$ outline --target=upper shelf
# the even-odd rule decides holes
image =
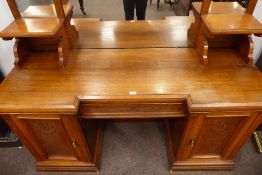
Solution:
[[[49,4],[51,5],[44,5],[30,6],[23,12],[21,13],[22,17],[55,17],[57,16],[54,4]],[[70,11],[72,10],[73,6],[68,3],[64,5],[63,6],[64,12],[66,16],[67,16]]]
[[[208,30],[211,34],[262,34],[262,24],[259,23],[256,18],[249,14],[245,13],[241,14],[210,14],[202,15],[202,19]]]
[[[214,2],[212,1],[210,5],[209,12],[210,13],[243,13],[247,10],[241,6],[238,2]],[[203,2],[194,2],[193,4],[192,2],[193,9],[195,9],[198,14],[200,14],[202,3]]]
[[[19,18],[21,19],[17,19],[14,21],[0,33],[0,37],[4,38],[23,37],[51,37],[55,35],[58,31],[63,23],[63,19],[55,18]]]

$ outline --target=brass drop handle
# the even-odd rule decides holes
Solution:
[[[75,139],[73,139],[72,143],[72,147],[75,148],[77,147],[77,143]]]
[[[195,139],[190,139],[189,144],[191,147],[194,147],[196,142]]]

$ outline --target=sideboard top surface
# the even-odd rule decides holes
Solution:
[[[208,66],[203,66],[197,56],[196,51],[192,48],[173,48],[159,49],[161,48],[149,49],[144,49],[135,50],[133,49],[104,49],[99,51],[96,49],[79,49],[73,50],[65,68],[60,70],[51,68],[56,62],[51,56],[46,59],[45,55],[38,55],[39,62],[35,61],[37,55],[33,55],[25,64],[23,69],[14,69],[0,86],[0,112],[4,112],[7,110],[17,110],[26,106],[32,110],[42,107],[54,107],[71,108],[74,103],[76,96],[109,96],[113,98],[120,95],[126,98],[132,98],[129,92],[134,92],[138,95],[190,95],[193,104],[219,104],[222,106],[228,103],[257,103],[262,104],[262,75],[256,68],[244,65],[240,59],[236,51],[226,49],[225,50],[210,50],[210,62]],[[33,69],[42,66],[43,69]],[[41,63],[45,58],[46,64]]]
[[[32,112],[72,112],[77,109],[76,99],[87,101],[90,99],[114,99],[121,98],[128,99],[153,96],[160,96],[164,98],[176,98],[187,99],[187,102],[200,109],[217,108],[227,108],[233,110],[238,108],[245,109],[255,108],[261,111],[262,107],[262,75],[255,67],[245,64],[241,59],[237,51],[233,49],[209,49],[209,63],[206,67],[202,64],[194,48],[142,48],[138,49],[130,48],[114,48],[94,49],[82,47],[71,50],[70,56],[64,69],[57,68],[57,53],[53,52],[31,53],[23,64],[21,69],[14,68],[0,86],[0,113]],[[75,23],[80,33],[80,36],[85,37],[85,29],[77,25],[81,19]],[[91,44],[96,39],[101,43],[97,33],[97,38],[88,39]],[[161,34],[160,29],[156,29],[157,33]]]

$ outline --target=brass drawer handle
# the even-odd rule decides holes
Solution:
[[[75,148],[77,147],[77,143],[75,139],[73,139],[72,143],[72,147]]]
[[[190,139],[189,144],[191,147],[194,147],[196,142],[195,139]]]

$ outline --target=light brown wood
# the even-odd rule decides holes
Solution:
[[[201,8],[201,3],[203,7],[209,2],[199,3],[201,2],[193,3],[193,10],[195,18],[195,22],[190,27],[188,32],[188,36],[194,45],[195,45],[201,60],[205,60],[203,63],[207,66],[208,58],[207,48],[219,47],[230,48],[237,48],[244,61],[248,64],[253,65],[253,45],[252,40],[246,39],[250,34],[261,35],[262,24],[259,23],[253,16],[248,13],[244,13],[244,9],[240,7],[237,2],[212,2],[208,11],[209,14],[204,14],[202,13]],[[254,1],[251,1],[249,5],[254,6]],[[205,7],[204,12],[208,13],[207,12]],[[204,15],[200,15],[201,13]]]
[[[238,13],[245,13],[245,8],[244,8],[237,2],[215,2],[211,1],[210,7],[208,13],[211,14],[219,14]],[[203,2],[193,2],[192,5],[193,10],[194,10],[199,14],[200,14],[202,3]]]
[[[14,19],[18,19],[21,18],[21,15],[17,7],[15,0],[6,0],[9,6],[9,8],[11,11],[14,18]]]
[[[237,2],[215,2],[211,1],[210,6],[208,12],[210,14],[222,14],[245,13],[245,9]],[[202,2],[193,2],[192,4],[192,8],[195,19],[195,21],[190,27],[188,33],[189,31],[189,35],[188,35],[191,41],[195,44],[197,39],[197,37],[199,34],[199,28],[201,25],[201,13]],[[228,43],[232,42],[229,40],[232,40],[227,38],[229,37],[223,37],[226,39],[221,42],[224,43],[220,45],[220,47],[227,43]],[[219,38],[215,38],[213,43],[217,43],[217,39]]]
[[[253,66],[246,64],[252,61],[253,44],[249,36],[236,32],[233,37],[227,27],[223,27],[227,33],[216,35],[209,34],[201,18],[196,19],[198,34],[195,41],[196,46],[191,45],[186,32],[192,20],[190,17],[173,18],[172,20],[118,22],[112,21],[106,22],[77,19],[73,20],[71,25],[72,10],[65,16],[61,0],[55,0],[56,10],[64,21],[60,28],[54,36],[18,37],[14,49],[16,56],[16,63],[20,67],[12,70],[0,86],[0,113],[15,133],[19,137],[36,159],[37,170],[44,171],[98,171],[103,131],[102,124],[103,119],[164,119],[166,123],[170,171],[183,170],[220,170],[231,169],[235,166],[233,159],[258,125],[262,120],[262,74]],[[201,14],[208,14],[210,0],[203,2]],[[70,50],[79,35],[75,29],[79,30],[80,38],[75,49]],[[248,28],[240,28],[244,32],[250,32]],[[222,43],[229,40],[224,49]],[[6,40],[13,36],[5,36]],[[240,25],[245,26],[245,21]],[[57,19],[55,16],[49,19]],[[232,14],[226,16],[232,17]]]
[[[208,30],[211,34],[262,34],[262,24],[258,22],[256,18],[249,14],[208,14],[206,15],[202,15],[202,19]]]
[[[179,17],[172,20],[160,20],[138,21],[102,21],[100,22],[81,19],[73,19],[71,23],[76,26],[76,28],[80,33],[79,39],[76,44],[74,48],[139,48],[162,47],[192,47],[191,42],[187,38],[187,31],[192,21],[192,17]]]
[[[6,28],[4,30],[0,32],[0,37],[6,38],[15,37],[51,37],[55,35],[58,31],[63,23],[63,19],[49,18],[42,18],[38,19],[34,18],[19,18],[21,19],[17,19],[13,22]]]
[[[256,6],[257,2],[257,0],[249,0],[248,5],[246,11],[246,13],[252,14]]]
[[[22,17],[32,18],[33,17],[58,17],[57,13],[56,12],[55,6],[52,4],[48,5],[41,5],[35,6],[37,5],[31,6],[30,6],[24,11],[21,14]],[[67,16],[70,11],[72,10],[73,6],[68,3],[69,4],[63,4],[63,8],[65,12],[65,16]]]
[[[241,37],[239,37],[238,49],[239,53],[243,59],[247,64],[252,65],[254,64],[253,53],[254,49],[254,45],[251,35],[245,35]]]
[[[239,146],[249,138],[252,133],[248,129],[248,125],[249,127],[252,122],[256,123],[255,120],[261,120],[261,114],[257,113],[245,113],[230,112],[232,113],[225,112],[221,113],[217,112],[216,113],[202,114],[190,114],[188,121],[184,120],[180,121],[182,125],[186,125],[186,127],[181,127],[179,132],[172,124],[171,120],[168,121],[168,129],[167,131],[169,144],[168,144],[170,152],[174,157],[169,160],[171,160],[170,165],[172,170],[184,170],[193,169],[198,170],[213,169],[232,169],[234,163],[231,159],[235,155],[235,151],[233,156],[229,158],[227,154],[234,149],[235,150],[234,146]],[[180,133],[183,133],[183,136],[181,140],[177,140],[174,142],[175,136]],[[237,136],[242,135],[238,133],[244,133],[241,139]],[[256,127],[259,123],[258,123],[252,127]]]
[[[207,14],[210,8],[211,0],[204,0],[201,7],[200,13],[201,15],[206,14]]]
[[[141,101],[132,100],[124,101],[126,100],[110,101],[102,100],[98,102],[94,101],[94,102],[89,101],[80,103],[79,110],[82,118],[86,118],[90,119],[95,118],[132,118],[132,119],[137,118],[155,118],[180,117],[184,117],[187,112],[187,107],[185,99],[180,101],[173,99],[175,100],[163,100],[161,101],[157,100],[153,103],[153,99],[147,100]]]
[[[16,67],[20,67],[26,58],[27,60],[27,52],[34,51],[42,51],[55,52],[56,59],[58,62],[57,67],[62,68],[65,66],[67,57],[68,57],[70,48],[72,48],[74,44],[78,37],[78,33],[73,25],[70,24],[73,12],[73,6],[66,1],[61,2],[60,0],[56,0],[54,4],[41,6],[30,6],[25,10],[25,14],[23,14],[28,16],[24,18],[18,18],[2,31],[0,35],[4,40],[9,40],[15,37],[17,41],[14,47],[15,63]],[[15,3],[13,0],[15,6],[10,6],[10,8],[17,8]]]
[[[62,0],[53,0],[56,11],[57,17],[60,18],[65,18],[66,14],[65,16],[65,13],[63,5]]]
[[[26,46],[27,43],[25,41],[18,39],[17,39],[13,48],[14,56],[15,57],[15,61],[14,63],[16,67],[20,67],[22,65],[26,58],[29,53],[28,48]],[[25,42],[23,43],[21,45],[21,42]]]
[[[56,170],[93,171],[97,171],[97,169],[94,162],[97,158],[97,153],[92,155],[89,145],[86,141],[83,134],[78,121],[75,116],[69,115],[39,115],[36,120],[35,115],[24,115],[21,114],[19,115],[4,116],[4,118],[10,125],[14,130],[18,132],[22,139],[25,145],[30,148],[30,150],[35,157],[38,157],[37,166],[37,170]],[[94,151],[100,147],[97,142],[95,146]],[[98,131],[94,137],[95,141],[98,134],[102,134]],[[97,128],[93,128],[99,130],[100,126]],[[87,129],[91,129],[89,126]],[[57,145],[61,145],[58,148]]]
[[[146,49],[137,50],[131,49],[101,49],[98,53],[96,49],[77,49],[72,51],[65,69],[62,71],[49,68],[55,68],[55,60],[50,56],[33,53],[29,55],[27,60],[23,65],[23,69],[19,71],[15,69],[11,72],[10,76],[2,83],[0,97],[5,103],[0,106],[1,112],[14,112],[22,111],[27,112],[42,111],[51,112],[54,108],[58,111],[75,111],[74,102],[77,96],[89,99],[90,96],[98,95],[105,96],[123,95],[132,98],[129,94],[130,91],[136,91],[137,95],[144,94],[189,94],[192,101],[192,105],[201,105],[205,110],[205,107],[217,107],[221,101],[224,108],[230,107],[235,110],[235,103],[245,105],[257,103],[257,105],[261,104],[262,94],[260,92],[262,85],[262,76],[260,72],[254,68],[246,66],[235,50],[231,49],[209,49],[209,66],[206,67],[202,65],[194,48],[186,48]],[[236,71],[240,73],[233,75],[229,73]],[[225,94],[226,88],[231,95]],[[192,87],[192,82],[199,82]],[[17,96],[10,95],[15,91]],[[146,79],[141,75],[149,75]],[[29,89],[34,89],[34,92],[29,92]],[[44,59],[46,64],[41,64]],[[38,61],[34,61],[37,55]],[[48,87],[44,86],[48,81]],[[221,69],[225,70],[221,74]],[[38,105],[40,100],[42,105]],[[161,76],[161,82],[158,81]],[[245,74],[244,78],[241,74]],[[208,94],[209,98],[205,98]]]

